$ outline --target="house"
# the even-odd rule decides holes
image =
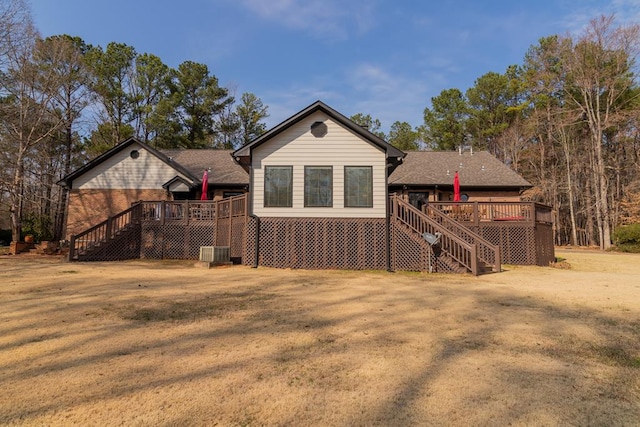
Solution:
[[[487,151],[459,151],[435,152],[429,151],[408,152],[402,164],[390,176],[388,182],[390,192],[400,194],[413,205],[420,208],[421,203],[441,201],[453,201],[453,182],[455,173],[459,174],[461,186],[461,202],[481,202],[516,202],[521,200],[521,193],[532,186],[531,184]]]
[[[130,207],[134,203],[141,200],[199,200],[203,174],[204,170],[210,170],[208,199],[218,200],[248,191],[248,175],[236,164],[231,156],[231,150],[157,150],[133,138],[129,138],[63,178],[59,183],[69,188],[69,199],[66,226],[66,235],[67,239]]]
[[[525,263],[548,263],[549,249],[538,255],[534,239],[551,232],[549,216],[537,215],[545,209],[529,204],[520,205],[520,192],[531,185],[487,152],[466,153],[402,152],[318,100],[238,150],[157,150],[131,138],[65,177],[60,183],[70,189],[67,236],[83,245],[82,250],[96,258],[98,249],[111,260],[121,256],[196,258],[198,246],[229,246],[234,257],[247,264],[297,268],[394,269],[424,270],[428,264],[441,270],[478,272],[482,267],[500,269],[500,245],[508,247],[512,240],[528,247]],[[453,174],[458,172],[466,201],[452,207],[447,205],[453,193]],[[87,228],[97,237],[99,228],[104,226],[114,243],[94,243],[99,238],[80,233]],[[446,256],[436,259],[427,235],[442,236],[438,243]],[[208,171],[208,202],[199,201],[204,170]],[[511,221],[496,222],[498,211]],[[523,253],[522,247],[501,253]],[[487,231],[493,243],[479,235]],[[124,226],[121,211],[128,215]],[[114,240],[127,249],[119,250]]]

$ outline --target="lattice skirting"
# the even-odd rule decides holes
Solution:
[[[187,225],[178,223],[161,225],[153,223],[142,223],[141,238],[140,258],[161,259],[192,259],[197,260],[199,257],[199,250],[201,246],[214,246],[214,221],[208,222],[201,221],[196,224],[192,223]]]
[[[134,226],[117,236],[106,245],[93,248],[85,254],[78,254],[78,261],[119,261],[131,259],[136,259],[140,257],[141,230],[140,226]]]
[[[461,273],[465,272],[465,268],[461,266],[450,258],[444,252],[438,257],[435,256],[429,244],[418,234],[408,229],[401,223],[395,221],[391,221],[391,269],[401,271],[429,271],[443,273]]]
[[[240,217],[218,219],[218,226],[214,228],[214,238],[215,246],[230,246],[230,254],[232,258],[242,258],[245,251],[245,216]]]
[[[316,269],[386,269],[386,219],[380,218],[260,218],[259,251],[259,265],[280,268]],[[255,246],[256,220],[250,219],[247,229],[247,243],[243,262],[250,265],[255,261]]]
[[[551,225],[541,224],[536,224],[535,228],[528,224],[507,224],[507,225],[491,223],[487,225],[482,225],[479,227],[469,227],[475,232],[490,242],[500,246],[502,263],[518,265],[538,265],[545,266],[554,260],[553,232]]]
[[[537,224],[535,242],[536,249],[537,265],[546,266],[555,261],[555,254],[554,241],[553,228],[551,224]]]

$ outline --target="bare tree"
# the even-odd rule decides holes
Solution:
[[[565,92],[567,101],[580,111],[589,129],[589,135],[587,147],[592,167],[592,180],[594,187],[595,213],[600,247],[605,250],[611,246],[611,234],[612,224],[609,174],[605,147],[607,130],[615,127],[624,121],[629,99],[628,94],[634,85],[632,68],[636,55],[640,26],[636,25],[615,27],[613,16],[594,19],[584,32],[573,44],[572,49],[566,51],[564,61],[570,84]]]
[[[47,142],[49,146],[46,151],[52,154],[47,163],[50,167],[57,162],[61,163],[57,169],[49,167],[50,173],[56,172],[58,176],[52,175],[48,177],[53,185],[57,179],[71,172],[72,159],[74,154],[74,149],[78,143],[77,138],[77,123],[84,109],[89,103],[89,94],[87,88],[88,74],[84,59],[85,54],[89,48],[82,39],[66,35],[50,37],[37,42],[35,59],[41,69],[51,71],[52,108],[62,125],[62,129],[54,134]],[[54,218],[53,238],[57,240],[62,237],[65,220],[66,205],[68,198],[68,187],[62,187],[58,194]]]
[[[35,59],[37,34],[28,18],[29,12],[24,3],[17,0],[13,6],[22,8],[15,16],[22,20],[18,22],[9,20],[9,25],[13,33],[3,41],[4,54],[1,61],[6,65],[0,78],[0,89],[2,96],[0,111],[2,118],[2,138],[11,148],[10,166],[13,172],[12,180],[8,186],[12,233],[12,241],[20,241],[25,198],[25,163],[32,148],[52,135],[63,121],[52,113],[54,89],[58,87],[58,75],[49,68],[40,66]]]

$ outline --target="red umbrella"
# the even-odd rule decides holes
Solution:
[[[202,192],[200,201],[201,200],[207,200],[208,184],[208,172],[205,168],[202,180]]]
[[[460,185],[458,173],[456,170],[454,177],[454,181],[453,185],[454,189],[454,196],[453,201],[458,203],[461,199],[460,198]]]

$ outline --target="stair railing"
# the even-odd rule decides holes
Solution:
[[[81,255],[98,246],[109,242],[123,230],[133,224],[138,224],[140,221],[141,207],[140,202],[137,202],[129,208],[113,216],[109,217],[104,221],[76,235],[72,236],[70,240],[69,259],[71,261],[78,259]]]
[[[410,204],[409,204],[394,194],[390,196],[390,216],[392,220],[398,221],[406,226],[412,231],[422,236],[425,232],[432,234],[441,233],[440,246],[443,252],[449,256],[474,275],[479,275],[479,269],[477,251],[477,246],[466,241],[449,230],[441,224],[430,218]]]
[[[435,221],[450,232],[469,243],[477,246],[479,260],[490,266],[491,264],[493,272],[499,272],[501,269],[501,259],[499,246],[493,244],[435,207],[429,204],[423,206],[423,212],[431,219]]]

